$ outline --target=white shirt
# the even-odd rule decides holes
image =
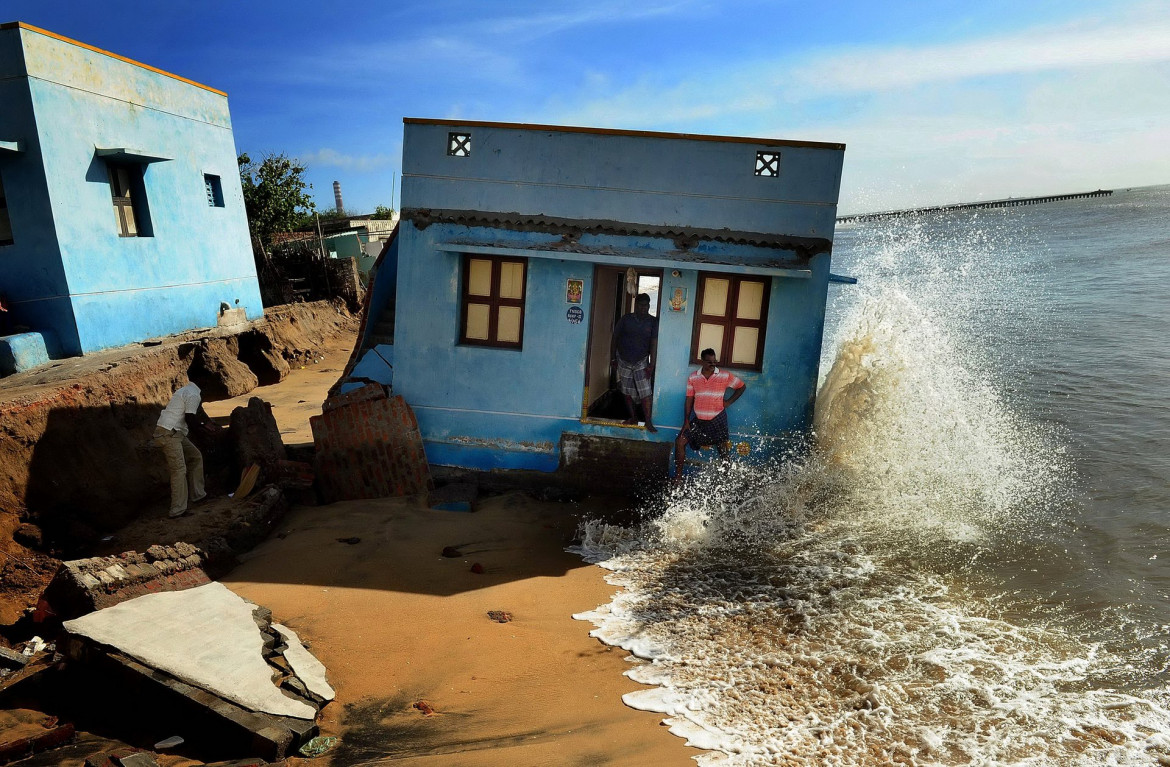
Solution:
[[[194,383],[190,382],[175,392],[161,414],[157,426],[170,430],[174,430],[185,435],[189,432],[185,419],[185,414],[193,414],[197,412],[201,403],[200,390]]]

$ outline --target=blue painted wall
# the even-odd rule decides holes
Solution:
[[[17,126],[0,123],[2,132],[19,132],[29,148],[10,164],[24,166],[41,181],[24,186],[4,179],[10,204],[17,195],[34,201],[34,216],[12,208],[15,248],[12,271],[0,273],[6,292],[19,271],[49,270],[59,279],[44,279],[15,303],[17,316],[38,331],[40,322],[53,322],[64,352],[77,354],[215,324],[220,302],[243,308],[250,319],[263,315],[247,229],[227,99],[217,92],[28,28],[0,29],[0,62],[22,58],[15,86],[25,89],[29,112]],[[105,160],[96,155],[97,148],[132,148],[166,160],[142,165],[150,236],[118,237]],[[224,205],[216,208],[207,203],[203,174],[219,177]],[[73,326],[63,325],[65,315],[47,316],[32,304],[68,306]]]
[[[529,257],[522,351],[459,345],[461,253],[453,246],[555,251],[561,235],[445,222],[419,227],[405,216],[400,226],[393,386],[414,407],[432,463],[480,468],[556,469],[562,433],[592,434],[639,440],[672,441],[681,427],[691,348],[698,269],[681,258],[672,238],[584,233],[577,240],[578,249],[629,255],[621,266],[665,262],[662,296],[678,285],[687,288],[692,304],[685,313],[661,312],[654,403],[658,432],[582,420],[595,264],[587,257]],[[520,127],[407,123],[404,145],[403,209],[469,210],[576,219],[584,226],[594,219],[694,229],[723,229],[832,239],[843,147],[781,147],[785,161],[780,179],[754,177],[755,144],[584,132],[529,130]],[[830,259],[827,252],[810,259],[804,277],[773,275],[762,372],[735,370],[749,387],[730,413],[733,439],[748,441],[765,454],[778,438],[809,427],[817,378]],[[695,248],[709,256],[759,264],[797,254],[772,248],[708,241]],[[585,279],[584,322],[569,324],[565,291],[568,278]],[[472,132],[472,157],[456,158],[445,155],[448,131]]]
[[[19,142],[23,152],[0,151],[0,180],[4,185],[10,221],[13,229],[13,245],[0,245],[0,289],[12,302],[13,323],[37,329],[55,331],[56,342],[66,349],[79,349],[72,306],[69,300],[65,273],[60,258],[44,169],[28,81],[24,76],[24,61],[19,29],[2,29],[0,35],[0,141]]]

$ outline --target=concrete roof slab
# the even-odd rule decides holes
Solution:
[[[113,648],[143,663],[254,711],[313,720],[317,712],[312,706],[284,695],[273,683],[273,670],[264,659],[262,633],[253,619],[254,606],[217,582],[213,582],[192,589],[145,595],[64,623],[65,630]]]

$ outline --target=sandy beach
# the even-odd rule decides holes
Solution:
[[[604,571],[565,551],[580,517],[607,511],[604,499],[572,504],[540,502],[518,491],[482,499],[475,513],[432,511],[420,497],[356,501],[293,509],[276,534],[257,548],[223,581],[241,596],[271,609],[275,619],[295,629],[325,664],[338,698],[321,713],[322,734],[341,736],[328,764],[481,765],[687,765],[695,752],[659,724],[660,716],[625,707],[620,695],[642,687],[621,675],[629,666],[626,653],[588,637],[593,625],[570,617],[608,602],[615,588],[604,581]],[[224,416],[254,395],[270,402],[286,444],[312,442],[308,422],[342,368],[349,350],[341,344],[323,351],[321,363],[294,370],[282,384],[259,388],[244,397],[206,405],[211,416]],[[514,617],[509,623],[493,622],[488,611],[506,611]],[[457,559],[441,556],[448,545],[463,552]],[[414,705],[422,700],[435,711],[428,715]]]

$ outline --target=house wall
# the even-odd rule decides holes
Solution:
[[[686,378],[694,368],[690,363],[697,269],[679,269],[679,278],[667,272],[663,284],[664,296],[677,286],[685,287],[693,302],[684,313],[661,312],[653,408],[659,433],[581,420],[594,286],[593,264],[531,257],[528,266],[523,351],[459,345],[461,255],[436,249],[441,242],[468,238],[468,228],[435,224],[421,231],[408,222],[400,232],[399,286],[393,386],[415,409],[431,463],[486,468],[556,469],[562,432],[649,441],[673,441],[682,422]],[[763,372],[735,370],[749,388],[730,413],[733,441],[748,441],[756,451],[773,449],[771,437],[802,430],[809,424],[816,387],[829,263],[827,255],[813,258],[811,279],[773,278]],[[576,325],[568,323],[565,290],[568,278],[584,278],[583,321]],[[645,246],[647,241],[613,237],[584,237],[581,243],[622,247]],[[551,242],[557,238],[533,233],[522,235],[527,242]],[[498,231],[500,237],[515,243],[519,233]],[[474,234],[481,241],[491,236],[481,229]],[[665,251],[674,245],[665,241],[656,244]],[[752,255],[749,248],[740,246],[739,255]]]
[[[68,295],[76,321],[77,344],[66,352],[81,353],[215,324],[220,303],[244,309],[249,319],[261,316],[262,308],[249,240],[226,96],[211,90],[31,29],[18,29],[24,56],[37,138]],[[98,147],[124,147],[171,159],[142,166],[151,236],[118,237],[105,162],[95,154]],[[219,176],[224,207],[208,206],[203,174]]]
[[[656,236],[606,222],[664,227],[680,234],[709,229],[831,242],[844,146],[741,140],[710,140],[584,130],[406,121],[393,385],[415,409],[431,463],[479,468],[557,469],[562,435],[575,434],[660,442],[672,442],[682,424],[699,269],[682,258],[672,234]],[[631,267],[644,258],[660,258],[677,265],[664,271],[663,297],[679,286],[686,288],[691,301],[685,313],[661,312],[653,407],[659,432],[582,420],[595,268],[586,252],[628,254]],[[808,258],[804,279],[774,267],[762,372],[737,371],[749,388],[729,413],[733,438],[765,452],[809,426],[817,379],[830,257],[825,251]],[[469,226],[411,214],[427,210],[507,213],[512,220],[556,218],[581,228],[570,240],[575,252],[570,258],[529,257],[522,351],[459,344],[461,256],[453,242],[508,249],[512,256],[533,249],[552,251],[571,243],[536,226]],[[732,237],[738,244],[706,238],[687,252],[759,266],[806,258],[783,248],[744,244],[754,238]],[[566,280],[585,279],[581,324],[567,320]],[[757,150],[781,152],[781,175],[773,178],[754,175]],[[454,158],[445,152],[450,132],[471,133],[471,156]]]
[[[48,343],[75,350],[79,345],[63,267],[61,262],[28,82],[24,77],[24,58],[19,29],[0,29],[0,130],[0,141],[20,142],[23,152],[0,151],[0,178],[4,185],[10,221],[13,229],[13,245],[0,245],[0,290],[11,302],[11,323],[41,330],[52,329]]]
[[[653,225],[832,238],[844,150],[761,143],[684,139],[597,132],[546,131],[499,126],[408,123],[404,135],[402,209],[434,209],[515,212],[590,221],[616,221]],[[756,153],[761,150],[781,153],[781,174],[777,177],[754,176]],[[445,153],[450,132],[471,133],[471,156],[456,158]]]

